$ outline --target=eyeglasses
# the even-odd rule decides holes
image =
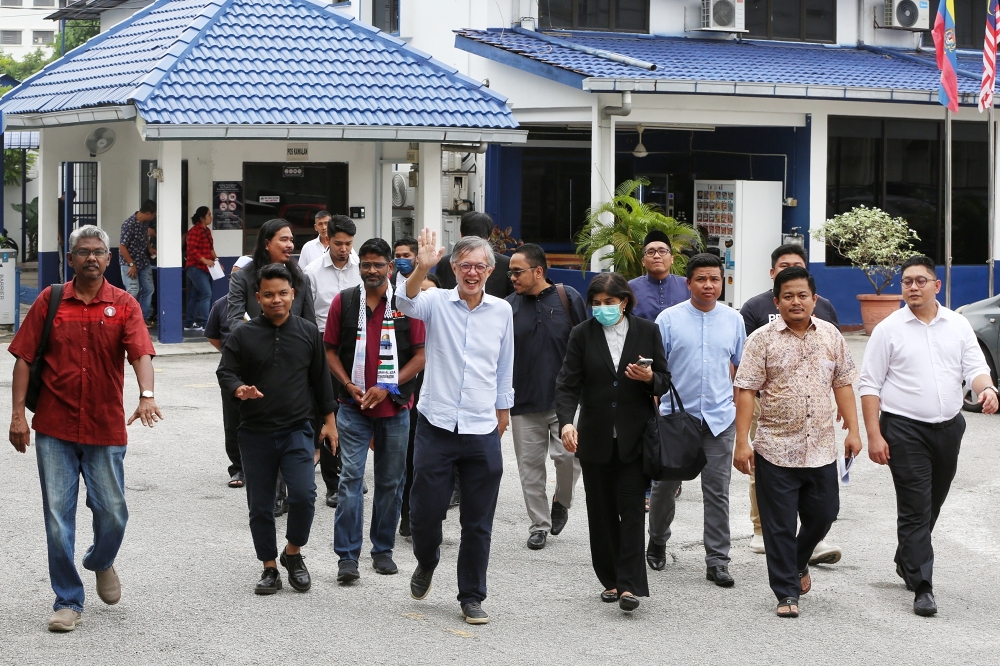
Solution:
[[[102,249],[89,250],[80,248],[82,249],[76,249],[71,252],[74,256],[81,259],[85,259],[92,255],[99,259],[104,257],[108,254],[108,250]]]
[[[909,288],[915,284],[918,288],[922,288],[926,286],[930,279],[922,276],[914,278],[903,278],[901,281],[902,287]]]
[[[369,271],[373,269],[378,270],[383,270],[388,266],[388,262],[361,262],[359,266],[361,271]]]
[[[461,272],[466,273],[485,273],[490,268],[487,264],[481,263],[475,264],[463,262],[457,265]]]
[[[661,256],[667,256],[671,254],[671,250],[664,248],[652,248],[643,252],[646,257]]]
[[[508,271],[507,274],[509,278],[515,278],[526,272],[530,272],[534,270],[535,267],[528,269],[513,269]]]

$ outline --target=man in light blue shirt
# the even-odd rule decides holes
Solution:
[[[492,248],[484,238],[465,236],[455,245],[450,262],[458,283],[454,289],[419,290],[428,270],[438,263],[444,250],[436,245],[436,233],[424,228],[419,237],[417,263],[396,303],[404,314],[423,321],[426,327],[424,380],[417,409],[419,413],[414,442],[413,483],[410,493],[410,527],[417,566],[411,578],[411,596],[423,600],[430,590],[433,572],[439,561],[442,530],[457,471],[464,499],[460,506],[462,535],[457,564],[459,599],[467,623],[486,624],[490,618],[480,605],[486,597],[486,578],[492,530],[503,465],[499,440],[509,423],[509,409],[514,405],[513,374],[514,344],[512,310],[506,301],[486,294],[483,289],[496,264]]]
[[[687,265],[687,283],[692,298],[663,311],[656,319],[663,341],[673,384],[686,410],[702,420],[702,440],[707,462],[701,474],[704,503],[704,544],[706,552],[707,579],[722,587],[731,587],[734,581],[728,570],[730,558],[729,491],[735,435],[735,407],[732,377],[740,361],[746,336],[743,318],[737,311],[717,302],[723,287],[723,268],[719,258],[709,254],[698,254]],[[671,534],[670,526],[675,514],[675,491],[680,481],[665,480],[653,483],[650,505],[647,562],[654,570],[663,569],[666,560],[665,545]],[[665,415],[672,412],[670,393],[660,398],[660,412]]]

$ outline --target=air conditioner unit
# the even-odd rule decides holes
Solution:
[[[745,32],[745,0],[702,0],[702,11],[701,30],[732,32]]]
[[[930,29],[930,5],[929,0],[886,0],[885,5],[884,28],[889,28],[922,31]]]

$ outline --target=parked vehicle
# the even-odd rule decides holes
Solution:
[[[972,303],[958,308],[957,312],[964,316],[970,321],[990,368],[991,376],[995,386],[998,378],[997,369],[1000,364],[1000,304],[1000,295],[995,297]],[[980,413],[982,408],[977,401],[977,397],[969,386],[965,386],[963,410]]]

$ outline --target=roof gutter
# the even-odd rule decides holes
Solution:
[[[624,91],[622,94],[622,106],[607,106],[602,109],[602,115],[605,119],[614,116],[624,117],[630,115],[632,107],[631,91]]]
[[[386,126],[292,125],[257,124],[178,125],[142,122],[139,127],[143,140],[333,140],[360,141],[400,141],[451,144],[454,151],[479,152],[470,146],[457,144],[478,144],[483,152],[488,143],[511,144],[522,144],[526,142],[528,131],[520,129],[444,127]]]
[[[489,144],[481,142],[481,143],[469,145],[444,143],[440,146],[442,150],[451,152],[470,153],[482,154],[486,152]]]
[[[516,33],[534,38],[547,43],[627,65],[655,72],[657,68],[656,64],[633,58],[609,51],[585,46],[534,31],[525,29],[519,26],[515,26],[511,30]]]
[[[860,43],[859,48],[881,55],[898,58],[905,61],[921,65],[936,70],[937,66],[936,62],[909,54],[900,52],[896,50]],[[956,69],[956,74],[962,75],[977,81],[981,79],[981,74],[974,73],[963,69]]]
[[[5,125],[9,127],[39,128],[131,120],[136,117],[136,108],[130,104],[121,106],[104,106],[57,112],[29,113],[3,112]]]

